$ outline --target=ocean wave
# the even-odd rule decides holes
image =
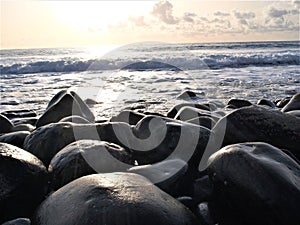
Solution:
[[[88,71],[121,70],[119,69],[128,70],[179,70],[211,69],[232,68],[237,68],[251,66],[268,66],[291,65],[300,65],[300,57],[298,53],[292,52],[293,53],[276,54],[272,53],[264,55],[263,54],[257,55],[251,55],[243,54],[239,55],[225,54],[208,55],[196,57],[187,57],[153,58],[149,60],[131,59],[117,59],[111,60],[107,59],[81,60],[70,60],[48,61],[43,61],[24,63],[15,64],[7,66],[0,65],[1,74],[30,74],[56,72],[77,72]]]

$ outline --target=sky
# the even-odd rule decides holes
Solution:
[[[300,1],[291,0],[279,1],[245,1],[241,0],[229,1],[221,0],[217,1],[197,0],[178,0],[100,1],[79,1],[11,0],[0,0],[1,13],[0,40],[1,49],[64,47],[120,45],[146,41],[156,41],[172,43],[213,42],[288,40],[299,40],[299,25]]]

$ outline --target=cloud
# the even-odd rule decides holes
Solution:
[[[299,14],[299,11],[295,9],[294,10],[278,9],[277,9],[273,7],[272,7],[270,8],[269,8],[268,12],[268,16],[272,17],[273,18],[283,17],[283,16],[291,14],[289,15],[295,15]]]
[[[173,5],[168,1],[161,1],[157,3],[156,3],[153,8],[152,15],[156,16],[157,17],[163,22],[167,24],[175,24],[179,21],[178,20],[177,18],[173,16]]]
[[[214,16],[226,17],[231,15],[230,14],[230,13],[218,11],[217,10],[214,14]]]
[[[256,17],[254,16],[256,16],[254,12],[242,12],[234,11],[234,14],[237,19],[252,19]]]
[[[183,19],[185,22],[194,23],[194,17],[198,16],[196,15],[198,14],[187,12],[185,13],[184,14]]]

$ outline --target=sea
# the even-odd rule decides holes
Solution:
[[[188,90],[195,92],[198,97],[190,101],[200,102],[217,101],[224,104],[231,98],[247,99],[254,103],[263,98],[273,100],[279,99],[300,92],[300,41],[278,41],[274,42],[252,42],[175,44],[156,42],[146,42],[136,43],[120,46],[68,48],[57,48],[0,50],[0,67],[1,71],[0,80],[1,93],[0,98],[0,111],[24,109],[31,109],[40,114],[44,111],[49,100],[60,90],[69,89],[76,91],[83,99],[88,101],[90,107],[98,119],[110,117],[127,108],[137,109],[154,112],[166,113],[169,108],[181,101],[176,97],[182,92]]]

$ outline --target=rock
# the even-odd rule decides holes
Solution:
[[[296,110],[300,110],[300,92],[296,94],[290,99],[290,100],[282,109],[282,110],[280,111],[285,112]]]
[[[15,220],[8,221],[2,224],[3,225],[31,225],[30,219],[26,218],[19,218],[17,219],[13,219]]]
[[[10,144],[16,146],[20,148],[23,148],[23,145],[25,138],[31,133],[27,131],[16,131],[18,132],[13,132],[0,136],[0,142]]]
[[[189,166],[195,167],[199,162],[208,142],[210,134],[210,130],[204,127],[165,118],[153,116],[146,116],[135,126],[131,126],[125,123],[119,122],[114,122],[95,124],[54,123],[40,128],[31,133],[25,140],[24,144],[24,148],[41,159],[47,166],[54,155],[65,146],[76,140],[88,139],[93,140],[101,140],[117,144],[132,152],[133,157],[140,165],[156,163],[165,159],[171,154],[185,161],[188,160]]]
[[[55,190],[76,179],[83,176],[96,173],[121,172],[125,172],[130,165],[134,165],[134,161],[129,153],[124,149],[118,145],[106,142],[94,140],[80,140],[70,144],[65,147],[54,156],[49,166],[49,170],[52,176],[51,187]]]
[[[10,119],[22,118],[35,117],[37,116],[36,112],[33,110],[27,110],[21,109],[23,110],[14,110],[4,111],[0,113]]]
[[[213,129],[216,138],[223,139],[222,147],[230,144],[246,142],[257,141],[265,142],[273,145],[279,148],[287,149],[299,159],[300,159],[300,120],[293,116],[288,115],[284,113],[255,106],[243,108],[234,111],[221,119],[217,123]]]
[[[24,150],[6,143],[0,143],[0,212],[1,210],[0,219],[0,223],[13,219],[21,217],[30,217],[34,210],[43,199],[46,193],[47,183],[47,170],[39,159]]]
[[[193,100],[193,99],[197,98],[197,94],[192,91],[190,91],[186,90],[188,91],[183,91],[181,94],[177,96],[177,99],[189,100]]]
[[[173,107],[168,111],[167,116],[167,117],[172,118],[174,118],[178,112],[182,107],[186,107],[187,106],[199,109],[205,110],[209,112],[210,110],[210,108],[206,105],[199,104],[195,103],[183,103],[179,104]]]
[[[184,205],[188,208],[193,212],[195,210],[196,206],[196,205],[193,199],[191,198],[193,197],[187,196],[183,196],[176,198],[177,200],[178,201]]]
[[[11,121],[5,116],[1,114],[0,115],[0,125],[1,123],[0,129],[0,133],[8,133],[12,131],[13,127],[13,125]]]
[[[42,160],[45,165],[48,166],[52,158],[57,152],[70,143],[75,141],[73,127],[72,123],[53,123],[48,125],[41,127],[37,129],[29,135],[26,138],[24,142],[24,149],[30,152]]]
[[[185,195],[189,193],[189,187],[192,181],[192,177],[188,173],[188,167],[187,163],[182,160],[178,159],[174,159],[170,160],[166,160],[151,165],[137,166],[130,168],[128,172],[136,173],[145,177],[162,190],[166,192],[172,196],[176,196]]]
[[[117,116],[113,116],[110,121],[113,122],[124,122],[129,124],[130,125],[136,125],[145,115],[146,114],[139,113],[129,110],[122,110]]]
[[[282,108],[290,101],[291,97],[286,97],[282,99],[278,102],[277,102],[276,106],[279,108]]]
[[[239,224],[252,225],[259,225],[263,224],[268,225],[295,225],[299,224],[300,218],[299,210],[300,204],[300,166],[292,159],[279,149],[266,143],[254,142],[256,143],[244,143],[227,146],[220,150],[210,157],[209,162],[208,173],[214,185],[213,194],[213,199],[217,220],[222,222],[222,224],[235,225]]]
[[[257,103],[257,105],[268,106],[272,108],[276,108],[276,106],[272,101],[265,99],[260,99]]]
[[[209,175],[206,175],[202,177],[195,180],[194,179],[193,186],[193,194],[191,195],[194,200],[198,203],[210,200],[213,190],[213,184],[210,180],[208,176]]]
[[[87,98],[89,99],[85,99],[84,102],[89,105],[101,104],[104,102],[100,102],[93,99]]]
[[[211,129],[215,124],[216,123],[214,119],[208,116],[199,116],[201,117],[194,118],[186,121],[186,122],[201,126],[203,126],[209,129]]]
[[[241,99],[230,99],[227,104],[228,106],[230,105],[235,107],[236,108],[240,108],[250,106],[253,104],[250,101]]]
[[[198,205],[198,206],[195,213],[201,223],[201,224],[206,225],[215,225],[215,223],[214,219],[211,214],[209,207],[209,204],[207,202],[203,202]]]
[[[287,114],[300,118],[300,110],[294,110],[286,112]]]
[[[146,116],[134,127],[131,129],[134,136],[130,135],[128,136],[124,135],[123,140],[128,140],[128,145],[131,149],[135,158],[139,164],[152,164],[163,160],[172,155],[172,158],[178,158],[187,161],[190,169],[197,167],[200,161],[209,139],[210,134],[210,130],[204,127],[198,126],[192,124],[170,119],[153,116]]]
[[[118,225],[137,225],[142,223],[144,225],[163,224],[174,225],[196,225],[198,222],[190,211],[184,206],[164,192],[160,190],[140,175],[128,173],[108,173],[106,174],[98,174],[86,176],[78,179],[66,185],[48,197],[39,207],[32,221],[32,225],[86,225],[95,224]]]
[[[92,122],[94,121],[94,116],[86,105],[75,92],[66,92],[60,92],[55,96],[53,98],[48,105],[48,106],[46,110],[43,115],[39,118],[36,124],[36,127],[40,127],[48,124],[51,123],[57,122],[63,118],[66,117],[74,115],[80,116]]]
[[[175,116],[174,119],[183,121],[187,121],[192,120],[196,118],[202,117],[203,116],[210,117],[215,120],[217,121],[219,119],[219,115],[213,113],[209,111],[195,108],[194,107],[186,106],[184,107],[182,107]]]
[[[38,119],[36,118],[38,117],[26,117],[24,118],[18,118],[12,119],[12,121],[14,125],[25,124],[29,124],[33,126],[35,126],[36,123]]]
[[[61,119],[59,122],[70,122],[80,124],[90,124],[91,122],[84,118],[80,116],[72,115],[74,116],[69,116]]]
[[[28,131],[30,132],[34,130],[36,128],[30,124],[17,124],[19,125],[15,125],[13,129],[13,131]]]

